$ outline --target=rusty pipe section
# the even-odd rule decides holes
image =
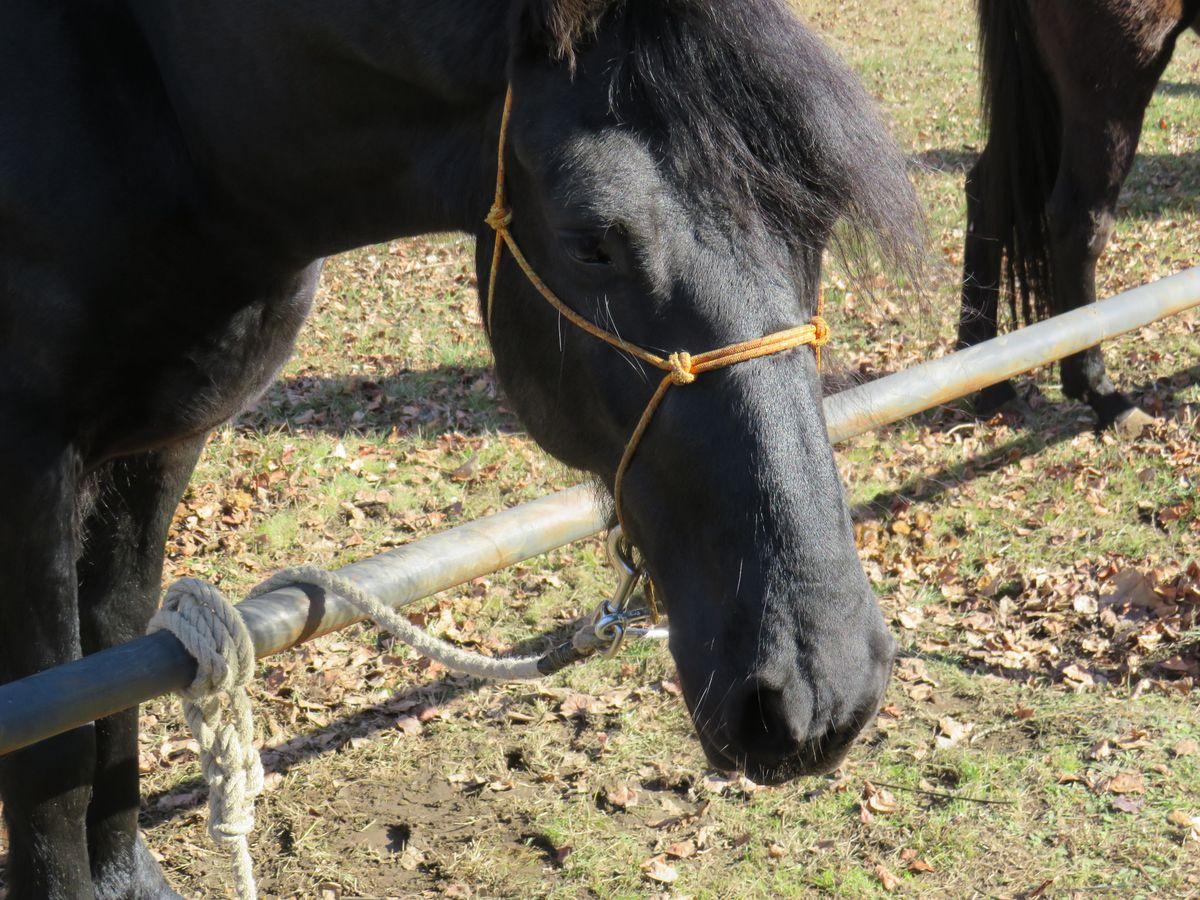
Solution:
[[[825,399],[825,410],[831,440],[838,442],[942,404],[1200,304],[1200,268],[1194,269]],[[606,514],[589,489],[578,486],[414,542],[338,570],[398,608],[591,535],[606,527]],[[160,632],[0,687],[0,755],[186,686],[194,678],[195,663],[172,635]],[[360,615],[347,604],[316,589],[286,588],[242,603],[239,608],[250,629],[260,658],[359,621]]]

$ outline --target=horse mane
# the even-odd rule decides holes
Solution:
[[[850,226],[836,238],[841,256],[857,270],[865,263],[863,250],[873,242],[891,264],[915,274],[923,241],[919,206],[903,160],[858,78],[778,0],[526,0],[538,8],[557,55],[571,63],[601,25],[624,28],[630,52],[612,63],[612,108],[617,117],[636,120],[649,115],[651,132],[662,142],[660,157],[674,166],[682,185],[704,185],[703,195],[715,198],[723,215],[755,213],[774,235],[794,245],[812,245],[816,232],[827,232],[840,219]]]
[[[576,48],[594,29],[604,14],[617,4],[616,0],[529,0],[534,22],[538,22],[549,38],[549,44],[555,56],[573,66]]]

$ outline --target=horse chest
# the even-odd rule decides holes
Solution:
[[[102,397],[92,408],[104,411],[86,430],[91,433],[92,458],[96,461],[169,444],[207,431],[234,416],[266,389],[290,356],[296,336],[309,310],[319,275],[319,262],[271,290],[224,305],[227,313],[189,316],[186,308],[146,334],[146,340],[156,345],[150,353],[137,347],[142,356],[103,380]]]

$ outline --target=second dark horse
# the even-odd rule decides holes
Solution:
[[[987,145],[966,181],[968,220],[959,344],[966,347],[996,336],[1000,290],[1006,287],[1015,319],[1060,314],[1096,301],[1096,264],[1112,232],[1119,193],[1133,163],[1146,109],[1181,34],[1198,23],[1200,0],[978,0]],[[1102,428],[1117,423],[1136,433],[1148,419],[1109,379],[1099,346],[1061,362],[1063,390],[1068,397],[1091,404]],[[988,412],[1014,396],[1007,382],[982,392],[980,408]]]
[[[0,652],[0,681],[13,680],[139,636],[158,600],[166,529],[207,433],[264,387],[287,356],[309,306],[322,256],[401,235],[459,229],[479,236],[479,282],[487,284],[491,233],[483,223],[492,199],[501,103],[510,84],[516,96],[506,154],[513,234],[539,274],[577,312],[655,351],[701,351],[768,334],[813,316],[823,252],[836,220],[847,219],[902,255],[912,244],[915,201],[901,162],[854,77],[773,0],[9,0],[0,5]],[[893,643],[861,567],[826,430],[813,352],[803,349],[716,372],[672,393],[656,416],[624,483],[623,515],[672,614],[671,646],[698,734],[713,762],[774,781],[833,766],[876,709],[890,671]],[[0,760],[0,787],[10,843],[6,880],[14,900],[174,897],[138,836],[137,710],[71,732]],[[550,452],[610,485],[624,446],[658,378],[560,319],[505,254],[491,336],[500,380],[527,429]]]

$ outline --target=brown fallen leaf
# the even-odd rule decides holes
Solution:
[[[638,793],[626,785],[621,785],[606,792],[605,798],[609,805],[617,809],[624,810],[637,805],[639,801]]]
[[[874,869],[874,873],[881,883],[884,889],[889,892],[895,891],[899,887],[899,882],[895,875],[890,872],[883,864],[877,864]]]
[[[1200,752],[1200,743],[1192,739],[1183,739],[1176,743],[1171,749],[1172,755],[1176,757],[1183,757],[1195,755]]]
[[[1151,746],[1148,732],[1143,729],[1136,728],[1132,728],[1114,740],[1117,748],[1124,750],[1144,749]]]
[[[1099,761],[1106,759],[1112,755],[1113,749],[1112,745],[1108,739],[1103,739],[1091,745],[1086,755],[1088,759]]]
[[[1194,814],[1179,810],[1174,810],[1168,816],[1168,822],[1174,826],[1184,830],[1183,841],[1187,843],[1200,843],[1200,814]]]
[[[673,815],[648,823],[648,827],[659,830],[672,828],[683,823],[687,817],[683,815]]]
[[[419,718],[410,715],[406,715],[398,718],[395,723],[395,727],[404,734],[409,736],[413,736],[421,733],[423,727]]]
[[[1124,772],[1115,776],[1103,785],[1109,793],[1118,794],[1144,794],[1146,789],[1143,776],[1137,772]]]
[[[918,702],[924,702],[932,698],[933,694],[933,690],[928,684],[917,684],[908,688],[906,692],[913,701]]]
[[[596,706],[597,700],[591,695],[579,693],[573,693],[566,697],[559,706],[559,714],[566,719],[585,716]]]
[[[671,844],[664,848],[664,852],[667,857],[675,859],[684,859],[695,855],[697,851],[696,845],[691,839]]]
[[[551,855],[552,862],[559,866],[563,865],[567,857],[573,851],[573,845],[569,844],[565,844],[554,849]]]
[[[868,781],[864,785],[862,796],[862,804],[872,813],[886,815],[895,812],[898,807],[898,803],[894,795],[887,789],[879,788]]]
[[[1114,798],[1111,802],[1112,808],[1118,811],[1133,814],[1140,813],[1145,805],[1145,801],[1144,797],[1129,795],[1125,793]]]
[[[723,794],[731,788],[732,783],[730,779],[715,775],[708,775],[701,780],[699,787],[706,791],[716,794]]]
[[[914,858],[907,866],[909,872],[915,874],[932,873],[936,871],[935,867],[922,859],[918,858]]]
[[[453,482],[464,482],[469,481],[475,476],[478,463],[478,455],[472,455],[469,459],[452,471],[449,477]]]
[[[897,663],[894,674],[899,681],[917,684],[922,683],[936,688],[937,683],[930,678],[924,661],[914,657],[905,657]]]
[[[974,725],[969,723],[964,724],[948,716],[941,719],[938,724],[939,732],[935,738],[935,743],[938,749],[947,749],[956,745],[973,730]]]
[[[678,880],[678,873],[675,868],[667,864],[665,855],[660,854],[645,861],[641,867],[644,877],[652,881],[665,884],[670,884]]]

